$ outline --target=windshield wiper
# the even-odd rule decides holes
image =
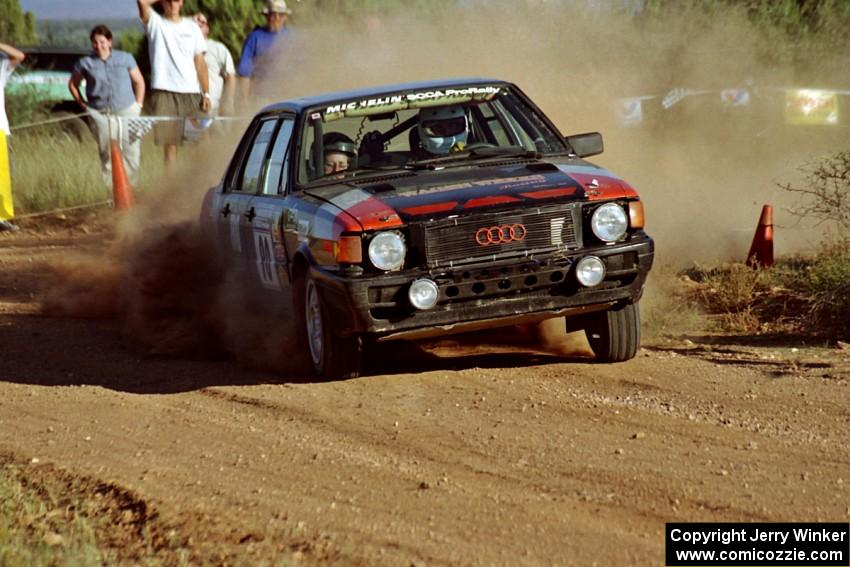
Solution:
[[[366,178],[374,176],[379,177],[382,175],[392,174],[393,171],[401,171],[409,175],[414,175],[406,170],[401,165],[368,165],[364,166],[359,166],[354,170],[348,170],[317,178],[307,183],[305,187],[317,187],[341,183],[355,182],[362,178]]]

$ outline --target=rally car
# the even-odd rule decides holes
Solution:
[[[636,190],[616,175],[583,159],[604,151],[599,132],[565,136],[515,84],[493,79],[456,79],[376,87],[291,100],[268,106],[253,117],[220,183],[207,192],[201,216],[203,229],[252,302],[294,324],[317,375],[324,378],[352,377],[359,374],[364,346],[399,339],[413,339],[563,317],[568,330],[584,330],[599,362],[620,362],[635,356],[640,340],[639,298],[653,261],[654,241],[644,232],[644,209]]]

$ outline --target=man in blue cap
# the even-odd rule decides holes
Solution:
[[[244,42],[237,70],[243,90],[243,94],[247,95],[250,90],[251,79],[255,79],[263,74],[264,59],[273,53],[275,47],[278,42],[289,37],[291,32],[286,26],[288,18],[292,13],[284,0],[267,0],[266,4],[262,11],[266,18],[266,25],[262,27],[258,26],[251,32]]]

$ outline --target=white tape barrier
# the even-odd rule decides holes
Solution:
[[[243,121],[248,120],[252,117],[240,116],[205,116],[189,117],[165,116],[117,117],[113,115],[106,115],[112,118],[116,118],[126,121],[132,125],[134,121],[140,124],[145,123],[152,124],[159,121],[180,121],[187,120],[210,121],[214,122],[221,121]],[[89,115],[85,112],[41,121],[28,124],[15,126],[10,128],[11,131],[17,131],[52,124],[84,117]],[[149,131],[151,127],[146,127],[145,132]]]
[[[113,200],[109,200],[101,201],[93,203],[61,208],[51,210],[25,214],[14,216],[15,220],[54,215],[60,213],[76,210],[86,209],[113,205]]]

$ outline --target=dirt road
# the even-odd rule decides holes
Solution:
[[[184,550],[194,563],[389,565],[661,565],[666,521],[847,521],[850,516],[850,353],[841,350],[748,345],[721,337],[645,345],[634,361],[600,366],[586,358],[553,356],[510,343],[488,346],[466,340],[410,349],[388,361],[377,352],[366,377],[337,383],[314,383],[301,377],[249,370],[229,359],[151,356],[112,320],[48,317],[40,313],[39,297],[45,290],[45,267],[73,251],[102,249],[104,236],[61,227],[49,235],[32,231],[0,236],[0,332],[4,353],[0,376],[0,462],[19,464],[35,483],[51,484],[95,502],[117,520],[106,538],[127,563],[146,545],[168,565]]]

